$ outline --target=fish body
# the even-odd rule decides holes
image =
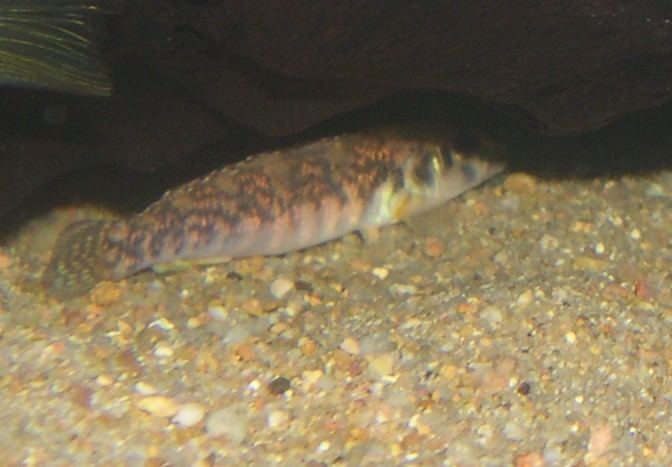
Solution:
[[[52,295],[63,298],[83,293],[102,280],[118,280],[146,268],[163,269],[168,265],[183,262],[218,262],[226,259],[258,255],[276,255],[326,242],[354,231],[364,231],[397,222],[413,214],[428,210],[458,195],[502,170],[502,164],[484,159],[477,154],[465,154],[449,143],[439,144],[385,136],[356,134],[324,139],[291,149],[260,154],[213,172],[167,193],[145,210],[127,220],[111,221],[81,221],[68,226],[57,242],[50,262],[43,277],[45,285]]]

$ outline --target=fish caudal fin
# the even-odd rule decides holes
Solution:
[[[55,298],[64,299],[83,294],[96,285],[100,281],[112,278],[112,273],[101,257],[101,244],[106,228],[112,223],[108,221],[86,220],[75,222],[66,228],[61,234],[55,245],[50,262],[43,274],[42,281],[49,295]]]

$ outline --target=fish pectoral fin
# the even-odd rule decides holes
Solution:
[[[427,201],[423,196],[406,193],[397,195],[390,207],[390,217],[393,222],[396,223],[404,220],[416,212],[419,206],[421,206]]]
[[[152,270],[159,274],[171,273],[181,271],[196,266],[202,266],[219,264],[227,262],[231,260],[231,257],[227,256],[215,256],[199,259],[170,261],[156,264],[152,266]]]

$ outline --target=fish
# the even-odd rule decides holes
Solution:
[[[98,40],[102,34],[102,16],[120,13],[121,0],[1,0],[0,5],[0,85],[6,86],[43,89],[80,95],[107,96],[112,93],[112,86],[100,53]]]
[[[349,134],[325,138],[292,148],[262,153],[217,170],[166,193],[143,211],[126,219],[114,220],[80,220],[66,227],[56,242],[51,259],[41,279],[50,296],[63,299],[83,294],[100,282],[120,280],[146,269],[167,272],[193,264],[214,264],[241,257],[278,255],[324,243],[356,231],[366,233],[433,208],[477,185],[504,169],[504,163],[491,157],[496,151],[489,142],[481,139],[477,145],[459,143],[465,138],[449,137],[440,142],[411,139],[373,132]]]

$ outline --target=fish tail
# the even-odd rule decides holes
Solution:
[[[113,278],[113,271],[103,257],[102,245],[107,229],[114,222],[95,220],[85,220],[72,223],[60,235],[54,248],[50,262],[43,274],[42,279],[43,284],[49,295],[59,299],[64,299],[83,294],[92,288],[100,281]]]

